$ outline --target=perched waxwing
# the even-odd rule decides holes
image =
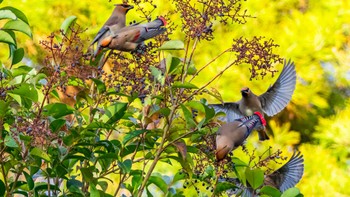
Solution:
[[[266,122],[263,116],[260,112],[255,112],[252,116],[248,116],[238,119],[237,119],[232,122],[228,122],[221,126],[217,132],[216,141],[216,156],[217,160],[221,160],[225,158],[228,153],[235,149],[242,144],[251,133],[255,129],[266,125]]]
[[[283,69],[280,75],[276,81],[273,85],[269,87],[267,91],[259,96],[255,95],[249,88],[244,88],[241,90],[242,98],[239,102],[229,102],[222,104],[209,104],[214,108],[216,112],[226,112],[226,117],[223,121],[231,122],[234,120],[243,116],[249,116],[257,111],[263,114],[267,114],[268,116],[272,116],[278,113],[283,109],[284,109],[291,99],[293,93],[295,88],[296,80],[296,76],[295,67],[294,63],[289,60],[287,63],[285,60]],[[267,135],[264,127],[258,129],[259,133],[259,138],[261,141],[269,139]]]
[[[282,166],[282,167],[275,171],[271,174],[265,175],[264,182],[264,186],[266,185],[274,187],[278,189],[282,192],[286,191],[288,189],[293,187],[299,182],[303,175],[304,171],[304,163],[303,155],[299,151],[295,151],[289,161]],[[237,178],[219,178],[219,182],[224,182],[222,181],[234,183],[238,187],[227,191],[228,196],[235,196],[239,194],[241,196],[248,197],[259,196],[253,192],[255,191],[248,185],[246,188]]]
[[[112,13],[111,15],[99,31],[93,40],[91,44],[92,45],[98,42],[96,51],[101,50],[100,43],[101,40],[109,35],[107,32],[108,32],[110,26],[114,26],[114,29],[120,29],[124,27],[125,27],[126,19],[126,15],[129,10],[135,8],[131,5],[125,4],[115,4],[115,8]]]
[[[156,36],[166,31],[166,28],[162,27],[166,25],[166,20],[162,17],[160,17],[155,20],[148,23],[142,24],[135,24],[128,26],[124,27],[120,29],[116,26],[113,25],[109,27],[108,26],[109,30],[105,33],[109,36],[104,37],[101,41],[101,47],[105,48],[114,49],[122,51],[131,51],[135,50],[137,46],[146,40]]]

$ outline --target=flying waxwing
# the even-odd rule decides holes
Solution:
[[[234,120],[243,116],[249,116],[257,111],[263,114],[267,114],[268,116],[272,116],[278,113],[283,109],[284,109],[291,99],[293,93],[295,88],[296,80],[296,76],[295,67],[294,63],[289,60],[287,63],[285,60],[283,69],[280,75],[274,84],[268,88],[266,92],[259,96],[255,95],[249,88],[244,88],[241,90],[242,98],[239,102],[229,102],[222,104],[209,104],[214,108],[216,112],[226,112],[226,117],[224,121],[231,122]],[[269,139],[267,135],[264,127],[258,129],[259,134],[259,138],[261,141]]]
[[[255,112],[252,116],[248,116],[238,119],[237,119],[232,122],[228,122],[221,126],[217,132],[216,141],[216,156],[217,160],[221,160],[225,158],[228,153],[235,149],[239,146],[243,144],[243,143],[253,130],[266,125],[266,122],[263,116],[260,112]]]
[[[264,186],[266,185],[274,187],[278,189],[282,192],[286,191],[288,189],[293,187],[299,182],[303,175],[304,171],[304,163],[303,155],[299,151],[295,151],[289,161],[280,168],[269,175],[265,175],[264,182]],[[254,190],[250,187],[246,187],[236,178],[219,178],[219,182],[224,182],[222,181],[234,183],[238,187],[227,191],[228,196],[235,196],[239,194],[244,197],[248,197],[259,196],[256,194],[254,194]]]
[[[96,43],[97,41],[97,50],[96,48],[95,54],[97,53],[96,51],[100,50],[101,49],[100,42],[101,40],[109,35],[107,32],[108,32],[110,26],[114,26],[114,29],[120,29],[124,27],[125,27],[126,19],[126,15],[129,10],[135,8],[131,5],[125,4],[115,4],[115,8],[112,13],[111,15],[99,31],[93,40],[91,44],[92,45]]]
[[[166,21],[163,17],[159,17],[153,21],[143,24],[135,24],[121,28],[121,30],[114,25],[110,26],[107,32],[108,36],[104,37],[101,41],[101,47],[105,48],[114,49],[122,51],[131,51],[135,50],[138,45],[144,41],[151,38],[156,36],[166,31],[166,28],[161,27],[166,25]]]

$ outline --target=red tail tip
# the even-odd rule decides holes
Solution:
[[[167,23],[165,19],[165,18],[160,16],[160,17],[157,18],[160,19],[165,27]]]
[[[254,112],[254,114],[258,115],[260,119],[263,126],[266,126],[266,121],[262,114],[259,112]]]

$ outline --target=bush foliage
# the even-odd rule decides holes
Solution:
[[[202,46],[214,46],[228,39],[217,36],[221,26],[245,27],[247,20],[254,18],[244,8],[244,1],[221,1],[199,2],[173,0],[177,11],[171,11],[165,16],[169,22],[167,32],[148,43],[137,53],[106,52],[107,61],[91,58],[88,52],[87,27],[79,23],[80,17],[70,16],[62,23],[61,28],[40,41],[41,54],[31,60],[27,60],[26,49],[18,47],[24,42],[20,34],[33,38],[32,32],[27,17],[22,11],[10,6],[0,7],[0,19],[4,22],[0,30],[0,42],[8,47],[9,61],[1,64],[0,81],[0,196],[19,194],[26,196],[118,196],[123,195],[144,196],[180,196],[197,195],[204,196],[225,195],[225,190],[235,188],[233,184],[217,181],[221,177],[236,177],[245,184],[249,183],[258,193],[269,196],[302,196],[296,187],[283,193],[274,193],[273,188],[263,187],[263,175],[277,169],[285,158],[280,150],[285,150],[288,145],[299,144],[300,133],[303,141],[308,142],[315,138],[321,146],[306,144],[299,149],[305,154],[306,162],[312,157],[309,152],[316,149],[328,156],[328,152],[321,147],[332,147],[341,163],[331,162],[340,174],[347,159],[350,151],[339,146],[346,146],[348,141],[326,131],[333,129],[343,136],[345,128],[341,114],[330,117],[325,105],[338,106],[337,102],[329,103],[317,93],[319,88],[312,89],[316,94],[309,111],[299,115],[297,109],[304,105],[305,100],[293,102],[278,119],[269,121],[269,129],[275,133],[273,139],[266,144],[258,143],[255,135],[249,139],[247,146],[223,162],[215,161],[215,133],[219,124],[215,112],[207,106],[208,101],[223,101],[219,91],[212,88],[214,82],[230,70],[245,70],[242,75],[247,79],[265,79],[276,72],[274,65],[281,62],[282,58],[276,53],[278,45],[264,34],[234,38],[226,49],[212,50],[213,56],[205,57],[206,51]],[[160,9],[151,0],[129,2],[135,4],[137,13],[147,20],[155,17],[154,10]],[[219,59],[226,65],[212,75],[203,78],[203,74],[211,70]],[[344,98],[328,91],[329,98],[335,98],[344,103]],[[180,28],[184,34],[183,38],[172,39]],[[312,115],[311,121],[304,123],[301,117]],[[306,174],[306,179],[317,181],[315,177]],[[320,114],[326,116],[319,119],[314,114]],[[39,66],[32,66],[32,62],[39,62]],[[342,175],[341,180],[350,184]],[[302,188],[312,187],[303,183]],[[178,17],[178,21],[171,21],[173,17]],[[319,121],[319,127],[312,128]],[[345,91],[337,87],[335,91]],[[285,118],[289,115],[297,118]],[[316,130],[318,134],[311,135]]]

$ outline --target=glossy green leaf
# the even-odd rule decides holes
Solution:
[[[99,192],[94,184],[90,184],[90,188],[89,193],[90,191],[90,196],[99,197],[100,197],[100,193]]]
[[[29,73],[33,68],[25,65],[21,66],[20,66],[16,68],[12,69],[12,73],[13,77],[15,77],[21,75],[25,75]]]
[[[273,187],[269,186],[265,186],[261,188],[260,193],[261,194],[265,194],[272,197],[279,197],[281,196],[281,192],[277,189]]]
[[[190,128],[194,128],[196,127],[196,123],[194,122],[192,113],[187,109],[187,107],[181,104],[181,108],[183,112],[186,122],[187,127]]]
[[[180,171],[181,172],[177,172],[174,176],[174,178],[172,182],[175,183],[180,180],[182,180],[186,178],[186,174],[185,173]]]
[[[99,94],[104,93],[106,91],[106,87],[105,85],[101,80],[92,78],[91,80],[95,83]]]
[[[232,189],[237,188],[234,184],[226,182],[219,182],[216,186],[214,193],[217,194],[218,194],[229,189]]]
[[[4,43],[16,45],[15,39],[10,35],[12,34],[9,34],[9,33],[5,31],[0,29],[0,42],[3,42]]]
[[[4,140],[5,146],[14,148],[18,148],[19,147],[17,143],[14,138],[10,135],[6,135],[5,139]]]
[[[38,100],[38,94],[37,90],[34,85],[25,83],[22,83],[22,84],[18,86],[14,89],[10,91],[9,92],[13,94],[18,95],[22,98],[26,98],[34,102],[37,102]],[[23,100],[22,103],[23,105]]]
[[[290,188],[283,192],[284,193],[280,196],[283,197],[296,197],[301,194],[300,193],[300,192],[298,188],[292,187],[294,188]]]
[[[15,8],[10,6],[7,6],[0,9],[1,10],[9,10],[17,16],[17,18],[21,20],[27,24],[29,24],[28,21],[28,20],[24,13],[21,11]]]
[[[103,119],[107,124],[111,124],[114,123],[119,120],[123,117],[127,108],[127,103],[116,103],[110,106],[105,109],[105,113],[102,117],[102,121]]]
[[[67,120],[61,119],[57,119],[51,122],[49,128],[50,126],[50,128],[53,132],[57,132],[61,127],[65,125],[66,121]]]
[[[171,40],[166,42],[162,45],[162,46],[157,49],[159,50],[183,50],[184,48],[184,43],[180,40]]]
[[[205,110],[205,116],[206,122],[204,123],[206,123],[215,116],[215,112],[214,108],[210,107],[207,106],[203,104],[203,106]]]
[[[39,157],[40,158],[45,160],[46,161],[50,162],[51,160],[48,154],[41,149],[37,147],[35,147],[30,151],[30,155]]]
[[[34,187],[34,182],[32,178],[27,172],[23,171],[23,173],[27,182],[27,183],[29,190],[32,190]]]
[[[93,171],[95,168],[96,167],[92,166],[88,168],[81,168],[80,171],[82,172],[83,178],[84,181],[94,183],[95,181],[94,177],[93,176]]]
[[[233,157],[232,160],[233,164],[234,162],[235,167],[247,167],[250,166],[238,158],[237,157]]]
[[[254,190],[255,189],[256,189],[262,185],[264,180],[264,172],[262,170],[258,169],[254,169],[246,168],[245,174],[248,182]]]
[[[32,33],[30,28],[28,24],[21,20],[11,20],[9,21],[1,28],[9,30],[18,31],[23,33],[27,35],[31,38],[32,38]]]
[[[15,50],[12,57],[12,63],[10,64],[14,65],[18,63],[23,59],[24,55],[24,49],[22,48],[18,48],[20,49]]]
[[[8,10],[0,10],[0,20],[3,19],[9,19],[16,20],[17,18],[16,16],[12,11]]]
[[[98,184],[104,192],[105,191],[108,189],[108,182],[104,181],[99,181]]]
[[[10,103],[3,101],[5,100],[0,100],[0,118],[3,118],[8,110],[9,104]]]
[[[177,82],[174,82],[172,87],[177,88],[193,89],[197,89],[199,88],[195,85],[191,83],[187,82],[182,83],[179,81],[175,81]]]
[[[168,186],[164,180],[160,177],[156,176],[151,176],[148,181],[148,185],[152,184],[152,183],[156,185],[160,190],[164,192],[164,194],[167,193],[168,187]]]
[[[68,33],[67,32],[70,26],[74,24],[77,19],[77,17],[75,16],[70,16],[68,17],[67,17],[61,25],[60,29],[62,29],[64,33]]]
[[[73,114],[74,110],[74,108],[63,103],[51,103],[53,104],[49,104],[44,107],[44,113],[45,115],[55,117],[53,118],[57,119],[64,116],[71,114]]]
[[[123,139],[123,143],[124,145],[132,139],[148,131],[146,130],[136,130],[129,132],[125,135]]]
[[[173,55],[168,55],[166,59],[166,65],[167,73],[169,74],[173,74],[178,68],[179,70],[179,65],[181,62],[180,58],[176,57],[171,56]]]
[[[74,178],[70,179],[67,181],[67,188],[70,188],[71,186],[82,187],[83,185],[83,183],[81,181],[77,180]]]
[[[0,179],[0,196],[4,196],[6,189],[6,187],[3,181]]]
[[[40,196],[38,194],[39,191],[47,191],[49,187],[47,183],[36,183],[35,188],[34,186],[34,191],[36,194],[36,196]],[[53,190],[60,191],[59,187],[55,185],[50,184],[50,190],[55,191]]]
[[[131,169],[132,165],[132,161],[129,159],[127,159],[122,162],[118,161],[118,165],[121,169],[123,173],[129,173]]]

